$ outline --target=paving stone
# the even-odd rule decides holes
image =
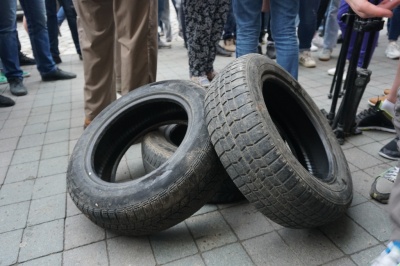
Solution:
[[[385,250],[386,246],[382,245],[378,245],[378,246],[373,247],[355,254],[353,255],[351,255],[351,259],[358,265],[370,265],[370,262],[374,259],[384,250]]]
[[[381,164],[382,162],[383,161],[363,151],[358,148],[353,148],[352,149],[348,149],[345,153],[347,160],[351,161],[353,165],[354,165],[361,169],[370,167]]]
[[[26,225],[30,202],[21,202],[23,203],[18,203],[0,207],[0,233],[3,233],[9,231],[20,229],[25,227]]]
[[[63,261],[64,265],[109,265],[108,262],[106,246],[105,241],[94,243],[83,247],[65,251],[64,254],[64,259]],[[135,259],[131,258],[131,262]]]
[[[13,137],[15,138],[11,138],[0,140],[0,152],[12,151],[16,149],[17,143],[19,139],[20,138]]]
[[[195,243],[186,227],[185,223],[183,222],[175,226],[149,237],[154,251],[154,255],[158,264],[162,264],[166,263],[199,253]]]
[[[69,129],[70,125],[70,120],[68,119],[64,119],[62,120],[54,121],[50,121],[48,124],[47,131],[55,131],[60,130]]]
[[[69,129],[61,129],[63,130],[50,131],[46,133],[44,140],[44,144],[49,144],[61,142],[70,140],[69,139]]]
[[[67,217],[72,216],[74,216],[82,213],[76,206],[76,205],[71,198],[68,192],[67,194]]]
[[[68,148],[69,142],[67,141],[62,141],[64,142],[60,142],[46,145],[43,146],[41,159],[47,159],[57,157],[64,156],[68,155]]]
[[[66,119],[70,119],[70,112],[61,111],[59,112],[52,112],[50,115],[49,121],[57,121]],[[68,101],[70,101],[69,98]],[[53,101],[54,103],[56,102],[54,101]]]
[[[36,114],[38,115],[33,114],[30,116],[27,122],[27,125],[32,125],[38,123],[46,123],[48,122],[49,114],[47,113],[43,114]],[[50,109],[49,105],[44,107],[37,107],[39,108]]]
[[[0,167],[0,188],[1,190],[1,186],[4,182],[5,178],[8,168],[9,167]]]
[[[341,257],[344,255],[340,250],[336,248],[332,242],[317,229],[307,230],[298,230],[285,228],[281,230],[280,229],[279,234],[282,238],[305,265],[320,265],[324,263],[328,262]]]
[[[213,204],[205,204],[202,208],[192,215],[193,216],[201,215],[212,212],[216,211],[218,208],[218,206]]]
[[[258,236],[254,238],[243,241],[242,244],[245,249],[252,259],[256,265],[277,265],[281,266],[306,265],[300,259],[298,255],[294,253],[291,249],[276,232],[273,232]],[[307,254],[302,255],[307,257]]]
[[[59,194],[66,193],[66,179],[65,174],[60,174],[56,175],[50,176],[45,177],[37,178],[35,184],[34,183],[33,194],[32,199],[36,199],[50,196]]]
[[[232,266],[236,265],[239,266],[243,266],[247,265],[250,266],[254,265],[247,253],[239,243],[236,243],[228,245],[222,247],[211,250],[203,253],[203,256],[207,266],[213,266],[211,265],[220,266]]]
[[[57,253],[55,254],[54,254],[36,259],[31,260],[23,263],[19,263],[19,266],[45,266],[43,265],[50,266],[61,266],[62,264],[62,253]]]
[[[256,210],[252,205],[248,204],[244,204],[234,207],[225,209],[221,211],[222,214],[226,220],[241,241],[255,236],[273,231],[274,229],[265,216]]]
[[[34,200],[32,200],[29,212],[28,221],[28,226],[60,219],[65,217],[66,194],[60,194],[48,197]]]
[[[22,233],[23,231],[21,228],[20,230],[16,230],[0,234],[0,265],[11,265],[17,262],[18,255],[19,251],[19,245],[22,237]]]
[[[333,261],[329,263],[324,264],[324,266],[356,266],[356,264],[350,259],[346,257],[345,258],[341,258],[337,260]]]
[[[388,213],[383,209],[378,207],[372,203],[368,202],[349,208],[348,212],[348,216],[361,226],[372,235],[377,239],[381,241],[385,241],[389,239],[391,234],[392,228]]]
[[[66,250],[75,248],[81,246],[100,241],[105,239],[105,230],[96,225],[92,222],[85,216],[83,215],[79,215],[66,218],[65,227],[65,242],[64,247]]]
[[[13,183],[28,180],[32,180],[36,179],[38,168],[39,161],[35,161],[34,162],[30,162],[19,164],[11,165],[7,173],[5,183]]]
[[[45,133],[41,133],[39,134],[34,134],[25,136],[21,136],[17,147],[19,149],[24,149],[26,148],[35,147],[43,145]]]
[[[1,189],[0,192],[0,206],[16,203],[30,200],[31,199],[34,181],[32,180],[26,180],[26,181],[8,184],[4,184]]]
[[[185,266],[189,265],[194,266],[205,266],[205,265],[200,255],[196,255],[188,257],[176,261],[165,264],[163,265],[166,266]]]
[[[47,123],[38,123],[34,124],[26,125],[24,128],[22,135],[27,136],[25,135],[40,134],[45,133],[47,129]]]
[[[110,263],[110,266],[130,265],[134,264],[144,266],[151,266],[156,264],[151,247],[149,241],[147,237],[137,237],[133,238],[129,237],[115,237],[107,240],[107,245]]]
[[[39,166],[38,177],[42,177],[52,175],[54,175],[67,172],[68,160],[68,156],[61,156],[54,158],[44,159],[40,161]]]
[[[0,167],[5,167],[9,165],[11,161],[11,159],[13,155],[14,151],[6,151],[8,152],[4,152],[0,153]]]
[[[205,251],[231,243],[236,242],[237,238],[226,223],[220,213],[216,212],[212,212],[201,215],[194,216],[186,220],[186,223],[192,233],[195,240],[200,251]]]
[[[25,126],[25,125],[27,121],[27,117],[21,117],[19,118],[9,119],[4,123],[3,128],[11,128]],[[15,110],[12,111],[15,112]]]
[[[63,229],[65,220],[61,219],[29,227],[24,230],[23,238],[20,247],[19,261],[22,262],[59,252],[63,250],[63,240],[64,236]]]
[[[41,147],[37,146],[38,147],[35,147],[24,149],[15,150],[11,163],[13,165],[18,164],[35,161],[39,161],[40,160],[41,152]]]
[[[377,243],[376,239],[346,216],[336,221],[320,228],[345,254],[351,254],[376,245]]]

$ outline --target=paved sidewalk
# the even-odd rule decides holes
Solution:
[[[375,131],[365,132],[361,135],[348,137],[342,147],[348,160],[352,174],[354,186],[354,200],[346,215],[334,223],[316,229],[296,230],[281,227],[262,215],[246,202],[230,205],[207,205],[190,218],[173,228],[149,237],[121,237],[96,226],[85,217],[75,206],[66,191],[66,170],[69,157],[77,140],[83,132],[83,75],[82,64],[71,45],[64,24],[63,28],[62,63],[59,68],[77,73],[78,77],[72,80],[42,83],[35,67],[23,67],[32,74],[24,81],[29,91],[28,95],[21,97],[11,96],[7,85],[0,85],[0,93],[13,98],[17,102],[13,108],[0,108],[0,265],[185,265],[365,265],[382,251],[389,238],[391,230],[389,219],[385,210],[386,206],[371,200],[368,193],[374,177],[396,163],[378,156],[379,149],[393,138],[394,134]],[[384,54],[387,42],[384,30],[370,67],[373,74],[360,105],[359,110],[366,108],[368,98],[382,93],[384,88],[389,88],[393,80],[398,61],[387,59]],[[318,61],[315,69],[300,68],[300,83],[312,97],[320,108],[329,110],[331,102],[327,97],[332,78],[325,71],[335,65],[340,46],[334,50],[334,60],[324,62]],[[158,80],[173,79],[188,79],[188,59],[181,40],[173,39],[173,48],[159,51]],[[234,58],[217,57],[216,68],[221,69]],[[29,42],[22,36],[23,47],[29,53]]]

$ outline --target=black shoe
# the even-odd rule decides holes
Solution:
[[[379,108],[380,104],[380,101],[378,101],[375,106],[371,107],[368,109],[364,110],[357,115],[355,121],[358,128],[358,129],[363,130],[379,130],[394,133],[396,132],[394,128],[394,126],[392,122],[385,113],[384,111]]]
[[[25,53],[19,52],[19,60],[20,66],[31,65],[35,65],[36,63],[35,59],[29,57],[24,54]]]
[[[263,54],[262,51],[262,45],[259,43],[257,47],[257,53],[262,55]]]
[[[52,56],[55,63],[55,64],[59,64],[63,62],[62,61],[60,57],[61,56],[55,55]]]
[[[15,103],[11,98],[0,95],[0,108],[3,107],[9,107],[14,105]]]
[[[217,43],[216,50],[216,54],[219,55],[223,56],[228,57],[232,56],[232,53],[224,49],[223,47],[218,44]]]
[[[399,142],[399,137],[396,137],[388,143],[383,147],[382,147],[378,153],[381,156],[388,159],[393,160],[399,160],[400,158],[400,152],[398,151],[397,144],[398,140]]]
[[[50,73],[42,75],[42,81],[50,81],[63,80],[76,78],[76,75],[73,73],[64,71],[58,68],[56,70]]]
[[[79,55],[79,58],[82,62],[83,59],[82,54],[77,54]]]
[[[271,59],[276,59],[276,53],[275,46],[274,42],[268,42],[267,46],[266,47],[266,55]]]
[[[22,96],[27,94],[28,93],[26,88],[23,83],[23,80],[21,79],[13,79],[9,78],[8,80],[10,88],[11,93],[16,96]]]

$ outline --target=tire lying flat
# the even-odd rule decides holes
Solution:
[[[213,145],[227,172],[243,194],[258,210],[275,222],[286,227],[297,228],[304,228],[320,226],[338,218],[346,211],[352,200],[352,180],[346,159],[326,119],[309,96],[291,76],[274,62],[261,55],[252,54],[237,59],[229,64],[212,83],[205,100],[206,120]]]
[[[169,125],[169,126],[160,128],[160,130],[150,132],[143,138],[142,145],[142,151],[143,163],[146,173],[153,171],[169,159],[178,148],[186,134],[187,125]],[[245,199],[245,198],[226,173],[225,171],[221,177],[224,180],[217,192],[207,203],[216,204],[223,204],[236,202]]]
[[[186,81],[166,81],[147,85],[133,91],[111,104],[97,116],[84,132],[75,147],[69,163],[67,175],[67,186],[72,199],[80,210],[92,221],[102,227],[126,235],[142,235],[154,233],[168,228],[179,223],[201,208],[213,196],[223,180],[219,176],[224,171],[212,146],[204,121],[204,99],[205,91],[194,83]],[[142,177],[122,183],[116,183],[116,173],[120,160],[131,145],[140,141],[145,134],[163,125],[176,123],[184,120],[188,123],[187,135],[175,153],[163,164],[154,171]]]

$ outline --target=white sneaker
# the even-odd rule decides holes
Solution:
[[[304,51],[300,53],[299,58],[299,63],[304,66],[308,68],[312,68],[316,66],[316,63],[313,57],[312,56],[310,51]]]
[[[323,38],[318,35],[317,33],[312,40],[312,44],[315,46],[319,48],[323,48]]]
[[[327,61],[330,60],[332,52],[330,49],[324,48],[320,51],[320,52],[318,56],[319,60],[323,61]]]
[[[312,43],[310,49],[310,51],[314,52],[318,51],[319,48]]]
[[[385,51],[385,55],[389,58],[392,59],[396,59],[400,57],[400,50],[398,44],[395,42],[390,42],[387,47]]]
[[[191,81],[203,87],[208,88],[210,86],[210,82],[207,77],[208,76],[192,76],[191,79]]]

